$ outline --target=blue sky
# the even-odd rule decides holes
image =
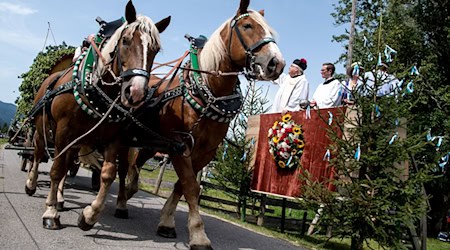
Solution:
[[[72,46],[78,46],[84,37],[91,33],[95,33],[99,30],[95,19],[98,15],[109,22],[123,16],[127,0],[90,0],[67,1],[55,0],[0,0],[0,101],[13,103],[19,95],[18,88],[22,80],[16,77],[27,71],[38,53],[42,50],[50,21],[55,40],[59,44],[63,41]],[[322,81],[320,74],[321,65],[325,62],[334,62],[344,50],[341,45],[331,41],[332,35],[341,34],[346,27],[334,25],[334,20],[330,15],[337,0],[252,0],[249,8],[256,10],[264,9],[266,20],[278,33],[278,44],[288,65],[295,59],[303,57],[307,59],[308,65],[306,76],[310,83],[310,98],[316,88]],[[180,1],[158,0],[133,0],[137,13],[148,16],[156,22],[170,15],[172,19],[171,23],[165,32],[161,34],[163,49],[154,61],[161,62],[167,62],[179,57],[188,48],[188,44],[183,37],[187,33],[193,36],[204,35],[208,37],[226,20],[234,15],[239,5],[239,0],[194,0]],[[258,84],[269,87],[269,98],[272,99],[278,87],[268,83],[260,82]],[[47,44],[54,45],[54,40],[50,34]],[[344,72],[343,65],[337,65],[337,72]]]

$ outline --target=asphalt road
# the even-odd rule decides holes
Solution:
[[[65,199],[65,205],[66,211],[60,213],[63,229],[54,231],[43,229],[41,217],[45,209],[45,200],[49,190],[49,172],[50,164],[41,164],[39,170],[40,174],[36,193],[31,197],[26,194],[24,190],[26,176],[25,172],[20,171],[20,160],[16,151],[0,149],[0,249],[18,249],[22,250],[33,249],[173,249],[189,249],[188,243],[189,239],[187,227],[187,207],[180,204],[177,209],[176,218],[176,228],[178,237],[174,239],[168,239],[156,235],[156,231],[159,220],[159,214],[165,199],[140,191],[129,202],[129,219],[118,219],[113,216],[118,185],[114,184],[107,199],[105,210],[99,222],[89,231],[85,232],[77,227],[77,219],[83,208],[94,200],[95,193],[91,189],[90,172],[84,169],[80,169],[76,177],[66,180]],[[262,235],[210,216],[203,214],[206,231],[214,249],[304,249],[286,241]]]

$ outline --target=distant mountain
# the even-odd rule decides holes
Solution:
[[[0,101],[0,127],[3,126],[4,123],[7,123],[9,127],[9,125],[12,120],[13,119],[16,112],[17,106],[13,104]]]

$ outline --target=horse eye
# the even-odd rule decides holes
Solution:
[[[131,45],[131,39],[127,38],[124,37],[122,40],[122,44],[125,46],[127,46]]]
[[[243,28],[246,29],[251,29],[252,27],[253,26],[249,23],[247,23],[243,25]]]

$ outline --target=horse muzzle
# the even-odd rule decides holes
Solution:
[[[130,79],[130,81],[122,83],[121,100],[122,104],[127,107],[137,108],[138,107],[142,104],[145,99],[148,92],[148,87],[146,83],[147,82],[147,78],[139,76]],[[135,79],[138,78],[140,79]]]
[[[278,78],[279,76],[283,71],[286,64],[284,59],[282,57],[278,56],[266,57],[268,56],[263,56],[261,57],[257,57],[255,61],[254,68],[256,74],[256,78],[259,80],[274,80]]]

